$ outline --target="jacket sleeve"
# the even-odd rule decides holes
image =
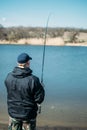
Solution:
[[[40,104],[44,101],[45,93],[44,87],[42,86],[39,80],[39,78],[36,78],[34,82],[34,91],[33,89],[34,93],[34,98],[36,103]]]

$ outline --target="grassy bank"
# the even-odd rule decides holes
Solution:
[[[37,130],[87,130],[87,127],[66,127],[62,126],[64,127],[60,126],[51,127],[47,126],[43,126],[45,127],[37,127]],[[7,130],[8,129],[8,125],[6,124],[0,124],[0,130]]]

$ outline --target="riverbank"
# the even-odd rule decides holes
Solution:
[[[12,41],[0,40],[0,44],[10,44],[23,45],[44,45],[44,39],[42,38],[30,38],[28,39],[21,39],[17,41]],[[81,42],[76,43],[72,43],[66,42],[62,39],[64,38],[58,37],[54,38],[50,38],[46,39],[46,45],[49,46],[87,46],[87,42],[83,42],[79,43]]]
[[[38,130],[87,130],[87,127],[70,127],[58,126],[52,127],[46,126],[42,126],[44,127],[37,127]],[[7,130],[8,129],[8,125],[6,124],[1,124],[0,122],[0,130]]]

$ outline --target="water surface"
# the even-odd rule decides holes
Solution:
[[[54,126],[58,125],[77,126],[87,126],[87,48],[85,47],[55,47],[49,46],[47,47],[46,48],[45,62],[44,71],[44,82],[45,86],[46,96],[44,103],[42,105],[42,111],[41,115],[38,116],[38,125],[45,125]],[[17,57],[21,52],[25,52],[29,54],[32,58],[31,65],[31,70],[32,68],[34,74],[38,76],[40,79],[41,75],[42,59],[43,46],[37,46],[21,45],[23,46],[17,45],[0,45],[0,68],[1,72],[0,77],[0,122],[5,121],[3,122],[7,122],[8,120],[6,102],[6,90],[4,85],[4,81],[6,76],[8,72],[13,70],[13,68],[17,65],[16,63]]]

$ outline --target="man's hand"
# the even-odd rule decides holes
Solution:
[[[43,88],[45,87],[44,83],[42,82],[41,84]]]
[[[38,105],[38,114],[42,113],[41,112],[41,105],[40,104],[36,104]]]

